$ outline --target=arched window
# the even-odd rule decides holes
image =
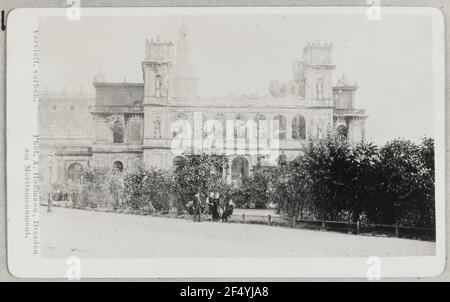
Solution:
[[[233,184],[237,185],[241,185],[243,179],[248,177],[249,169],[249,163],[248,161],[245,157],[239,156],[235,158],[234,158],[232,162],[231,176],[232,182]]]
[[[209,120],[206,114],[204,113],[202,113],[202,118],[201,123],[203,132],[202,130],[202,137],[204,140],[207,136],[206,122]]]
[[[226,117],[223,113],[220,113],[215,116],[213,120],[208,120],[204,125],[204,130],[209,132],[211,136],[214,140],[211,145],[212,148],[216,150],[223,150],[224,146],[225,146],[226,132],[226,122],[227,118]]]
[[[246,119],[245,115],[241,114],[238,114],[236,117],[234,131],[234,137],[235,139],[240,138],[247,138],[247,134]]]
[[[306,122],[305,118],[301,115],[297,115],[293,118],[292,123],[292,138],[295,139],[299,139],[303,140],[306,139]]]
[[[272,131],[278,131],[278,138],[281,139],[286,139],[286,119],[284,116],[280,115],[276,115],[273,119],[278,121],[278,129],[276,129],[276,123],[275,125],[275,129],[272,129]]]
[[[222,127],[222,133],[218,130],[215,132],[222,134],[225,139],[226,135],[226,122],[227,118],[224,113],[220,113],[215,116],[215,120],[219,121],[221,123]]]
[[[123,124],[119,121],[116,121],[113,126],[113,142],[116,143],[124,143],[124,137],[125,133]]]
[[[184,127],[181,125],[185,125],[185,123],[177,122],[178,121],[186,121],[187,123],[187,117],[184,113],[178,112],[180,113],[176,113],[172,118],[172,123],[171,127],[172,133],[172,137],[174,138],[179,134],[180,134],[184,131]]]
[[[156,97],[160,97],[161,95],[162,79],[161,75],[156,75],[155,78],[155,95]]]
[[[348,130],[346,126],[345,125],[341,125],[337,127],[336,132],[339,137],[345,137],[345,139],[348,135]]]
[[[113,165],[114,170],[119,171],[117,172],[122,172],[123,170],[123,163],[120,161],[115,161]]]
[[[256,133],[257,139],[264,138],[266,137],[266,133],[267,127],[266,123],[263,123],[266,121],[266,117],[265,116],[261,114],[257,114],[255,117],[256,127]]]
[[[83,182],[83,172],[84,174],[83,167],[78,163],[74,163],[70,165],[67,172],[68,179],[69,179],[73,182],[78,184]]]

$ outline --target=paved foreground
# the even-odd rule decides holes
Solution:
[[[404,239],[371,237],[328,232],[284,228],[261,225],[209,222],[193,223],[191,220],[97,212],[82,210],[57,208],[51,213],[47,213],[45,207],[41,207],[41,243],[43,257],[65,257],[73,255],[85,258],[123,258],[178,257],[192,256],[201,257],[266,257],[333,256],[401,256],[434,255],[435,243]]]

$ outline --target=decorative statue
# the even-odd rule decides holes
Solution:
[[[109,124],[110,129],[113,130],[119,125],[123,127],[125,126],[125,120],[123,115],[115,114],[113,114],[108,118]]]
[[[161,121],[158,119],[157,119],[153,122],[154,126],[154,138],[159,138],[157,139],[161,138]]]

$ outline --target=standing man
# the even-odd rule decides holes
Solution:
[[[217,221],[220,220],[220,194],[219,192],[215,192],[214,195],[213,216],[213,221]]]
[[[235,205],[232,199],[230,199],[225,201],[224,210],[222,216],[222,221],[227,222],[228,222],[229,217],[233,214],[233,212]]]
[[[207,203],[209,206],[212,217],[212,221],[217,221],[219,217],[218,216],[218,201],[214,192],[210,192],[210,195],[208,199]]]
[[[202,203],[201,201],[200,194],[198,191],[195,195],[193,202],[193,208],[194,212],[193,219],[194,223],[196,220],[197,217],[198,219],[198,221],[201,222],[201,207]]]

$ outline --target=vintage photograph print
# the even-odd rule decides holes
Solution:
[[[359,277],[378,280],[384,277],[436,276],[443,270],[445,249],[444,110],[444,23],[440,11],[429,8],[395,8],[364,6],[360,7],[182,8],[116,8],[14,9],[8,17],[7,55],[8,179],[8,260],[10,272],[17,277],[52,277],[78,279],[97,277],[236,277]]]

